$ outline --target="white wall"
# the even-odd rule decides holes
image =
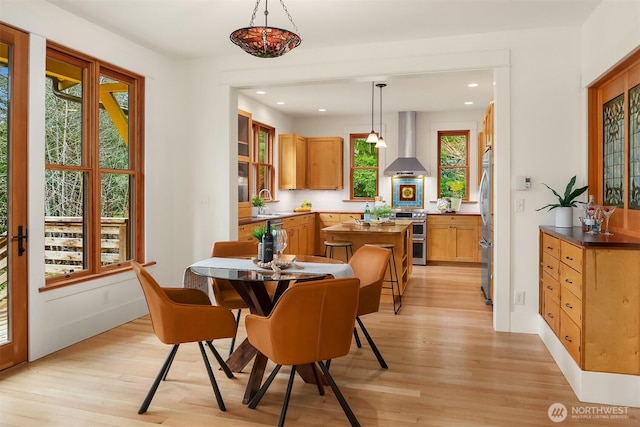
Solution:
[[[184,76],[177,75],[171,61],[84,21],[76,18],[43,1],[16,2],[0,1],[2,21],[32,33],[30,39],[29,165],[29,222],[30,236],[28,248],[29,266],[29,359],[33,360],[140,316],[147,310],[140,287],[131,272],[110,276],[81,284],[43,292],[38,291],[44,284],[44,239],[44,216],[42,208],[44,197],[44,72],[46,40],[48,39],[145,76],[146,80],[146,213],[147,259],[158,262],[152,271],[166,283],[180,279],[180,266],[184,267],[192,259],[187,246],[191,239],[183,228],[191,221],[181,213],[180,207],[191,203],[191,196],[183,178],[190,152],[184,149],[189,142],[182,134],[182,129],[188,125],[189,115],[182,107],[185,101],[180,86]]]

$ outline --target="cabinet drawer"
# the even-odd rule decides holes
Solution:
[[[342,222],[347,222],[352,221],[356,219],[360,219],[363,217],[359,214],[340,214],[340,218],[339,221]]]
[[[482,223],[481,222],[480,216],[474,215],[459,215],[437,214],[429,215],[427,222],[427,224],[439,225],[456,226],[467,225],[471,226],[475,226]]]
[[[560,340],[571,355],[580,368],[582,366],[581,361],[581,330],[562,309],[561,311],[560,316]]]
[[[554,279],[551,275],[545,272],[543,275],[543,289],[545,298],[549,298],[557,304],[561,303],[560,302],[560,285],[558,281]]]
[[[319,213],[318,216],[320,222],[324,224],[331,225],[336,224],[340,222],[340,214],[334,213]]]
[[[572,294],[576,296],[577,298],[582,299],[582,274],[574,270],[570,267],[561,262],[559,269],[559,281],[565,289],[569,290]]]
[[[561,308],[576,324],[581,325],[582,323],[582,304],[581,300],[568,290],[566,286],[562,285],[561,294],[560,296],[561,300]]]
[[[543,232],[542,239],[543,252],[549,254],[555,258],[560,258],[560,243],[559,239]]]
[[[298,226],[300,223],[300,218],[298,217],[288,217],[283,219],[283,228],[288,229],[292,227]]]
[[[548,253],[543,253],[542,262],[543,263],[542,267],[543,271],[547,273],[556,280],[560,279],[559,278],[559,272],[558,274],[559,267],[559,260]]]
[[[545,320],[558,337],[560,330],[559,328],[560,324],[560,307],[557,301],[555,301],[550,297],[550,293],[545,292],[543,302],[543,315]]]
[[[561,241],[560,246],[560,260],[564,263],[568,265],[578,272],[582,272],[582,265],[583,261],[582,248],[568,243],[565,241]]]

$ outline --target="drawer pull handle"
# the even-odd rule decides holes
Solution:
[[[565,306],[570,309],[573,309],[573,305],[572,307],[569,303],[566,303]]]
[[[572,342],[572,338],[571,340],[570,337],[565,335],[564,338],[564,339],[570,343]]]
[[[553,291],[553,287],[549,285],[547,285],[547,289],[550,289],[548,290]]]
[[[546,268],[549,269],[553,270],[554,269],[553,266],[547,265]]]
[[[547,249],[551,250],[555,249],[551,246],[547,246]]]
[[[547,313],[547,317],[548,317],[553,319],[554,317],[552,313]]]
[[[567,256],[564,258],[570,261],[573,261],[573,258],[569,256]]]
[[[569,279],[565,279],[565,282],[569,284],[573,284],[573,282]]]

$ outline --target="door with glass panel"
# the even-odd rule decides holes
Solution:
[[[0,24],[0,370],[10,367],[27,360],[27,243],[28,236],[27,213],[27,106],[28,88],[27,84],[28,38],[27,34]]]

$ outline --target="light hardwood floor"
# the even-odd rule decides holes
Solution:
[[[547,413],[550,404],[560,402],[569,410],[595,406],[579,402],[539,338],[534,335],[495,333],[491,326],[491,309],[485,306],[479,286],[479,269],[437,266],[416,267],[399,314],[394,316],[390,304],[383,304],[379,313],[362,317],[390,367],[383,371],[365,342],[360,350],[353,343],[350,355],[333,361],[331,368],[334,377],[363,426],[576,426],[621,426],[640,425],[640,409],[630,407],[622,419],[568,419],[561,423],[550,422]],[[284,367],[256,410],[249,410],[241,401],[249,370],[229,380],[217,369],[216,374],[228,411],[219,412],[196,344],[181,346],[167,380],[161,384],[147,414],[138,415],[137,411],[169,348],[159,342],[151,330],[150,319],[146,316],[34,362],[0,373],[0,426],[141,426],[155,424],[171,426],[271,426],[277,423],[289,370]],[[347,420],[330,390],[320,397],[314,386],[304,384],[299,378],[295,381],[286,424],[290,426],[347,426]],[[215,343],[221,353],[226,354],[229,344],[226,340]],[[245,337],[243,328],[238,335]]]

